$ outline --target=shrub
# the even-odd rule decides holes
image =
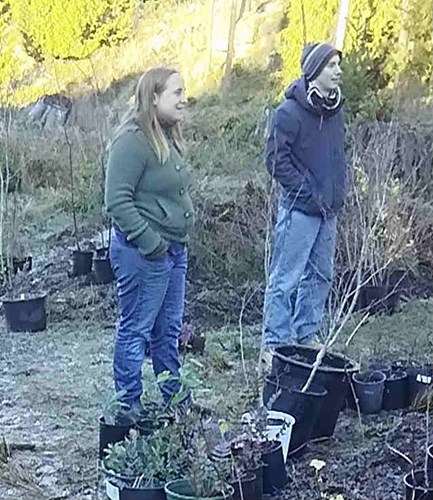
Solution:
[[[47,57],[52,57],[62,59],[81,59],[86,57],[103,45],[112,45],[127,38],[131,31],[134,8],[134,0],[71,0],[67,2],[63,0],[14,0],[9,3],[13,21],[19,28],[24,38],[25,48],[29,55],[40,61]]]

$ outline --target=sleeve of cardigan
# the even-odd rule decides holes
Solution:
[[[126,236],[128,240],[134,242],[144,255],[149,255],[161,245],[162,239],[160,235],[150,227],[147,221],[138,211],[134,203],[134,192],[146,165],[145,155],[133,133],[127,133],[117,139],[110,149],[107,167],[105,193],[105,204],[109,215]]]

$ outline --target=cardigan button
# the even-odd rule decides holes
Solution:
[[[189,218],[190,217],[190,213],[189,212],[185,212],[184,216],[185,214],[185,218]]]
[[[185,191],[185,189],[181,188],[179,191],[179,193],[181,196],[184,195]]]
[[[175,166],[175,170],[178,171],[181,169],[180,165],[176,164]]]

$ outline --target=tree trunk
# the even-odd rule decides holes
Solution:
[[[227,53],[226,61],[225,66],[225,70],[222,83],[222,89],[223,95],[226,95],[231,86],[232,68],[233,61],[235,54],[235,33],[237,18],[236,20],[237,12],[237,0],[231,0],[230,22],[229,31]]]

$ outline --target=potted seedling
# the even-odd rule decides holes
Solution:
[[[69,175],[69,184],[72,216],[76,249],[72,254],[72,270],[70,275],[73,277],[77,276],[86,275],[90,273],[92,269],[92,264],[93,252],[82,250],[79,241],[79,235],[77,219],[77,215],[75,197],[75,191],[74,168],[73,161],[72,144],[65,124],[63,124],[63,129],[68,153]]]
[[[141,500],[165,500],[163,485],[150,464],[154,458],[152,455],[152,446],[150,440],[146,440],[141,436],[137,430],[132,429],[129,434],[123,441],[108,445],[107,453],[102,462],[102,468],[106,476],[106,488],[107,496],[113,500],[118,499]]]
[[[200,423],[190,417],[195,413],[191,412],[182,422],[178,429],[183,441],[182,445],[185,452],[185,468],[186,478],[182,479],[176,479],[168,482],[165,487],[165,491],[167,496],[167,500],[220,500],[232,498],[233,488],[225,482],[226,476],[220,463],[212,460],[209,446],[204,436]]]
[[[182,472],[180,476],[171,478],[165,486],[166,495],[168,500],[201,499],[208,499],[217,500],[231,497],[233,490],[226,482],[226,476],[222,464],[212,459],[213,427],[209,424],[213,419],[210,412],[193,403],[193,392],[201,383],[195,371],[195,365],[200,365],[193,359],[182,367],[180,375],[177,381],[180,389],[170,401],[171,418],[167,426],[173,436],[180,440],[180,447],[182,451],[177,454],[182,458]],[[168,374],[165,379],[160,377],[160,383],[174,382]],[[217,431],[217,438],[221,434]]]
[[[241,418],[235,419],[231,424],[232,428],[229,434],[231,452],[237,463],[241,465],[240,470],[252,473],[256,476],[254,487],[255,497],[260,498],[262,493],[269,494],[274,494],[281,490],[286,483],[285,458],[289,444],[291,431],[294,423],[294,418],[290,415],[269,409],[274,401],[276,396],[271,396],[267,406],[257,405],[257,396],[248,411],[244,411],[249,405],[239,407]],[[283,453],[283,443],[285,448]]]
[[[15,270],[29,271],[31,267],[31,257],[26,258],[20,261],[13,257],[20,218],[18,214],[19,209],[16,190],[14,194],[11,214],[9,210],[8,200],[9,192],[9,169],[8,162],[6,160],[5,171],[0,167],[0,257],[0,280],[5,282],[7,292],[2,298],[2,303],[4,308],[7,328],[10,332],[21,332],[25,331],[34,332],[45,330],[47,321],[46,308],[46,293],[23,293],[17,294],[14,290],[14,278]]]
[[[158,398],[159,386],[164,383],[170,376],[168,372],[163,372],[156,380],[153,384],[148,384],[142,397],[142,401],[136,408],[136,414],[129,412],[129,405],[122,401],[126,391],[120,391],[108,397],[103,406],[102,414],[99,419],[99,458],[103,459],[109,444],[122,441],[131,429],[137,429],[141,435],[146,436],[151,434],[156,429],[162,426],[169,420],[170,416],[169,408],[170,404],[162,404]],[[124,423],[123,415],[128,412],[128,419],[129,423]]]
[[[99,459],[102,460],[107,451],[108,445],[122,441],[129,432],[134,426],[133,424],[129,425],[119,425],[117,418],[119,412],[122,408],[126,408],[126,404],[122,403],[121,399],[124,394],[125,393],[121,391],[111,395],[107,398],[103,407],[102,414],[99,418]]]
[[[263,491],[263,474],[262,445],[264,438],[255,426],[248,425],[244,422],[241,426],[234,430],[229,437],[230,447],[230,452],[226,454],[226,458],[232,458],[234,465],[234,473],[229,482],[234,487],[235,493],[242,488],[244,489],[244,478],[248,483],[251,476],[255,477],[252,492],[251,498],[261,500]],[[245,487],[248,491],[249,483]]]

